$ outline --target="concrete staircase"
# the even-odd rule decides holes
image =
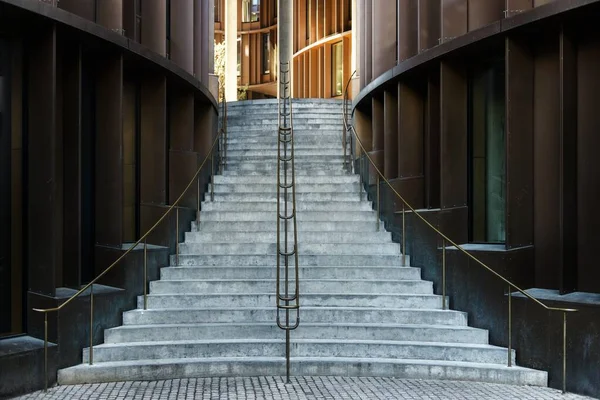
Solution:
[[[369,201],[359,199],[359,178],[343,171],[340,132],[342,102],[337,101],[301,100],[294,102],[298,217],[301,285],[301,326],[292,333],[292,374],[299,375],[389,376],[415,378],[471,380],[512,384],[547,385],[547,372],[506,366],[507,349],[489,345],[487,331],[468,327],[466,313],[442,310],[442,296],[434,295],[431,282],[420,280],[420,269],[404,265],[398,244],[392,242],[390,233],[376,229],[376,217]],[[285,375],[284,334],[275,324],[275,192],[277,107],[275,102],[264,100],[230,104],[229,109],[229,158],[226,173],[215,178],[215,202],[203,202],[199,225],[194,222],[180,249],[179,266],[171,257],[171,266],[161,269],[161,279],[150,284],[148,310],[144,311],[141,297],[137,309],[123,313],[123,326],[105,331],[105,343],[94,348],[94,366],[87,365],[88,349],[83,351],[83,364],[59,371],[59,384],[127,380],[149,380],[204,376],[236,376]]]

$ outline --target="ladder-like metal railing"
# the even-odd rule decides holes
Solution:
[[[290,332],[299,326],[299,274],[297,232],[295,186],[294,144],[292,101],[291,96],[291,78],[290,63],[280,63],[279,80],[278,123],[277,180],[277,254],[276,287],[277,325],[286,332],[286,377],[289,384],[290,370]],[[290,266],[293,270],[290,274]],[[291,204],[289,198],[291,194]]]

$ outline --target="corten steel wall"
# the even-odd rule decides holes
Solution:
[[[600,12],[599,0],[568,1],[564,0],[400,0],[396,1],[358,0],[360,90],[353,103],[355,125],[371,156],[396,188],[419,212],[457,243],[469,243],[473,209],[470,153],[473,111],[482,104],[469,106],[473,72],[488,60],[496,60],[503,66],[505,193],[505,242],[491,246],[472,246],[474,255],[523,288],[541,288],[538,294],[551,305],[581,309],[568,320],[567,390],[600,397],[600,339],[597,323],[600,300],[600,275],[595,254],[600,223],[600,162],[598,157],[600,117],[596,106],[600,100],[600,34],[596,28]],[[507,288],[487,272],[455,251],[448,251],[448,291],[453,309],[468,311],[471,325],[489,329],[492,343],[507,346]],[[533,303],[518,297],[514,302],[513,340],[520,365],[549,370],[551,386],[560,387],[562,374],[561,315],[548,313]],[[441,293],[441,240],[411,214],[407,218],[407,251],[414,266],[423,267],[423,277],[434,281],[437,293]],[[382,215],[395,240],[401,241],[401,203],[382,185]],[[373,176],[368,187],[372,196],[375,192]]]
[[[10,306],[10,327],[1,326],[0,338],[8,332],[43,338],[43,316],[31,309],[57,306],[103,270],[126,250],[126,245],[138,239],[177,198],[205,156],[216,134],[217,104],[208,87],[212,65],[212,0],[143,0],[143,8],[139,0],[60,0],[58,6],[35,0],[0,0],[0,28],[3,88],[10,87],[2,112],[3,132],[0,145],[1,163],[0,186],[4,195],[0,198],[2,225],[2,262],[8,261],[11,283],[10,302],[2,300],[2,307]],[[136,307],[136,297],[143,292],[143,251],[136,251],[95,286],[96,297],[94,342],[101,343],[104,329],[120,324],[122,311]],[[55,344],[50,361],[50,371],[81,362],[81,349],[89,344],[89,294],[83,294],[59,313],[49,313],[49,340]],[[25,342],[21,356],[0,357],[0,397],[42,387],[44,377],[29,370],[42,371],[43,359],[39,343]],[[168,265],[168,256],[183,233],[174,234],[176,224],[173,216],[151,236],[149,260],[149,280],[157,279],[159,268]],[[197,190],[190,191],[180,207],[180,232],[196,216]],[[208,183],[207,168],[200,179],[204,187]],[[19,293],[19,286],[26,288],[26,296]]]
[[[344,85],[351,75],[352,40],[351,6],[354,0],[288,0],[294,2],[293,55],[293,96],[299,98],[326,98],[337,97],[334,89],[333,53],[332,46],[341,42],[343,47],[343,81]],[[260,0],[260,19],[256,22],[242,22],[242,1],[238,0],[238,34],[241,38],[241,70],[238,80],[238,87],[248,86],[249,98],[261,98],[265,96],[276,96],[277,62],[276,54],[277,38],[276,0]],[[214,0],[219,2],[215,16],[215,42],[220,43],[224,40],[225,24],[225,0]],[[263,47],[262,36],[265,32],[270,34],[270,72],[263,75]]]

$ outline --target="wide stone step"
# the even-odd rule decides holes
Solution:
[[[329,222],[330,221],[376,221],[376,215],[374,211],[333,211],[329,212],[313,211],[305,211],[301,212],[297,211],[297,221]],[[275,212],[266,212],[258,211],[246,212],[224,211],[207,211],[201,213],[202,221],[209,223],[212,221],[273,221],[275,218]],[[289,214],[292,210],[288,208],[287,213]],[[286,212],[281,208],[282,215]]]
[[[486,330],[462,326],[408,325],[398,325],[382,323],[359,324],[337,323],[302,323],[293,333],[294,339],[325,339],[329,338],[350,339],[410,341],[458,343],[488,344],[488,334]],[[151,325],[130,325],[105,330],[105,343],[123,343],[149,341],[186,340],[195,340],[205,338],[238,339],[258,338],[267,339],[279,339],[285,334],[274,322],[269,323],[224,323],[164,325],[157,326]]]
[[[294,138],[295,149],[299,149],[304,147],[309,148],[319,145],[334,149],[337,148],[342,148],[342,135],[328,134],[330,135],[316,134],[306,134],[300,135],[295,133]],[[261,149],[267,147],[272,147],[277,148],[278,145],[277,136],[275,135],[263,136],[258,136],[250,137],[246,136],[242,137],[234,137],[228,136],[227,141],[227,149],[232,150],[236,147],[243,149]]]
[[[263,232],[275,232],[277,228],[276,221],[267,222],[245,221],[234,222],[230,221],[217,221],[207,222],[201,221],[198,228],[197,222],[192,221],[192,231],[207,232],[246,232],[250,231]],[[315,222],[305,221],[301,224],[298,224],[298,237],[304,232],[320,231],[318,232],[361,232],[365,234],[371,232],[377,232],[377,226],[375,221],[370,222],[366,221],[353,221]]]
[[[356,267],[322,266],[309,267],[301,266],[299,271],[300,279],[387,279],[400,280],[404,279],[417,280],[421,278],[421,268],[408,267],[356,266]],[[195,266],[193,267],[165,267],[160,270],[161,279],[169,280],[196,279],[275,279],[275,266],[215,266],[203,267]]]
[[[301,295],[302,306],[325,307],[360,307],[368,304],[373,307],[385,308],[442,309],[442,297],[431,294],[379,294],[307,293],[303,291]],[[185,309],[219,307],[223,304],[227,304],[232,307],[267,307],[276,303],[275,284],[270,293],[217,293],[188,295],[168,294],[152,294],[147,296],[147,307],[151,309]],[[143,308],[143,295],[138,300],[138,308]]]
[[[547,372],[514,366],[510,367],[500,364],[492,364],[423,360],[407,360],[387,358],[356,358],[334,357],[329,358],[307,357],[291,357],[291,374],[295,376],[365,376],[392,377],[408,379],[435,379],[460,380],[519,385],[547,386]],[[184,378],[216,376],[220,377],[255,376],[285,376],[285,359],[281,357],[233,357],[231,358],[199,358],[127,361],[98,363],[92,366],[83,364],[60,370],[58,374],[58,383],[62,385],[105,382],[113,382],[125,380],[144,380],[149,381]]]
[[[232,150],[228,149],[227,156],[229,162],[238,161],[266,161],[277,160],[278,149],[248,150]],[[340,163],[343,159],[343,149],[339,148],[340,149],[309,149],[294,151],[294,159],[298,164],[304,160],[309,160],[316,157],[337,159]],[[287,156],[290,157],[291,150],[288,150]],[[282,149],[281,157],[284,157],[284,153]]]
[[[296,169],[295,174],[297,176],[339,176],[337,177],[347,176],[348,172],[341,166],[335,166],[335,168],[327,169],[319,169],[321,168],[314,169],[306,168],[300,169]],[[226,166],[226,176],[263,176],[274,177],[276,173],[274,169],[261,169],[259,168],[251,170],[246,170],[238,168],[234,169],[230,169]]]
[[[400,244],[391,242],[385,243],[334,243],[330,242],[322,243],[316,243],[298,242],[298,249],[300,255],[362,255],[366,254],[391,255],[400,255]],[[275,242],[271,243],[186,243],[179,244],[179,255],[196,254],[206,255],[210,254],[219,255],[233,255],[238,254],[253,255],[276,254],[277,247]],[[282,242],[281,249],[285,248]],[[292,245],[287,246],[291,249]]]
[[[185,243],[205,243],[216,242],[239,243],[273,243],[277,240],[275,231],[267,232],[204,232],[185,232]],[[361,232],[311,232],[303,231],[298,238],[299,243],[382,243],[391,242],[391,233],[382,231],[380,232],[373,232],[367,236]]]
[[[355,201],[341,201],[337,202],[323,201],[318,202],[300,202],[296,203],[296,208],[298,212],[311,211],[372,211],[372,203],[365,201],[361,202]],[[217,201],[213,202],[209,201],[204,201],[201,205],[201,211],[227,211],[250,212],[258,211],[269,212],[275,212],[277,207],[276,201],[270,202],[248,202],[240,203]],[[293,203],[287,202],[288,209],[291,209]],[[282,211],[285,205],[281,200],[280,205]]]
[[[507,349],[484,344],[476,344],[433,342],[417,342],[338,339],[300,339],[292,338],[290,352],[297,357],[331,357],[388,358],[472,362],[494,364],[502,364],[507,359]],[[96,362],[135,360],[216,357],[283,357],[285,353],[285,339],[228,339],[140,342],[102,344],[94,347],[94,358]],[[83,349],[83,363],[89,362],[89,348]],[[511,356],[514,362],[515,353],[513,350]]]
[[[301,311],[301,322],[341,323],[367,323],[382,322],[396,324],[445,325],[452,325],[467,326],[467,317],[466,313],[450,310],[430,309],[403,309],[356,307],[318,307],[302,306]],[[123,325],[130,325],[171,324],[223,322],[272,322],[276,320],[276,311],[274,306],[263,308],[250,307],[246,308],[208,308],[186,309],[165,309],[133,310],[123,313]]]
[[[315,280],[305,279],[301,281],[302,293],[339,293],[343,294],[366,293],[391,293],[414,294],[433,294],[432,282],[420,280],[384,280],[341,280],[335,279],[329,280],[323,279]],[[206,280],[161,280],[150,282],[150,294],[201,294],[224,293],[264,293],[274,289],[276,285],[276,280],[249,280],[234,279],[230,280],[220,279]]]
[[[375,255],[371,254],[359,255],[311,255],[300,252],[299,259],[300,265],[305,266],[331,265],[348,266],[372,265],[393,266],[410,266],[410,257],[406,255],[403,265],[403,257],[395,255]],[[170,266],[212,266],[232,264],[232,265],[249,266],[276,265],[276,259],[275,252],[271,255],[245,255],[241,254],[235,255],[189,255],[183,254],[178,256],[178,261],[176,255],[171,255],[170,260]]]
[[[296,193],[326,193],[330,192],[343,193],[359,193],[359,183],[344,183],[340,184],[322,183],[313,184],[307,183],[298,183],[295,188]],[[214,187],[214,193],[267,193],[271,192],[275,193],[277,189],[277,184],[274,182],[270,184],[251,184],[247,185],[239,184],[216,184]],[[284,184],[283,179],[280,184]],[[209,185],[209,191],[211,190]],[[291,194],[291,189],[289,191]]]
[[[258,114],[249,119],[247,115],[228,115],[227,121],[229,126],[277,126],[279,122],[277,118],[270,115],[262,115]],[[342,124],[342,115],[334,113],[308,115],[304,113],[300,115],[295,115],[293,119],[294,126],[308,124]]]
[[[343,148],[341,143],[332,141],[328,144],[324,143],[308,143],[304,140],[301,144],[296,141],[294,147],[295,155],[304,154],[314,154],[311,152],[319,151],[325,154],[343,155]],[[227,155],[229,155],[233,152],[246,152],[250,151],[255,152],[268,152],[269,154],[273,153],[277,154],[278,148],[277,143],[273,141],[274,142],[268,143],[250,144],[244,143],[228,144],[227,149]]]
[[[215,175],[215,188],[222,184],[231,185],[237,185],[241,184],[248,185],[252,184],[271,185],[276,184],[276,173],[269,176],[232,176],[228,174],[226,175]],[[296,177],[296,183],[298,187],[308,184],[326,184],[345,185],[359,183],[359,179],[358,175],[346,175],[344,176],[335,177],[329,176],[302,176]]]
[[[336,132],[341,135],[343,127],[341,120],[338,122],[312,122],[296,123],[294,120],[294,135],[297,131],[300,134],[307,132],[329,134],[333,134]],[[233,136],[237,135],[244,136],[247,134],[269,134],[278,135],[278,128],[276,124],[263,124],[261,125],[251,125],[247,126],[243,125],[227,125],[227,132],[228,136]]]
[[[241,163],[234,160],[233,161],[228,159],[226,167],[226,174],[230,171],[260,171],[264,173],[273,172],[277,170],[277,164],[276,160],[269,162],[262,161],[258,162],[243,162]],[[295,168],[296,172],[303,170],[314,170],[318,169],[323,171],[323,173],[327,175],[327,171],[345,171],[343,163],[338,160],[316,160],[316,159],[309,162],[296,163]]]
[[[356,192],[296,192],[296,202],[298,203],[306,201],[330,201],[334,202],[339,201],[360,201],[359,192],[357,189]],[[272,201],[274,204],[277,198],[277,194],[274,190],[273,192],[262,193],[256,192],[246,192],[224,193],[215,192],[214,197],[215,201],[246,202],[267,202]],[[367,197],[362,194],[363,199]],[[208,194],[208,198],[210,198],[210,194]]]

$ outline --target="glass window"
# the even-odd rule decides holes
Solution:
[[[221,19],[220,18],[221,0],[215,0],[214,3],[214,22],[220,22]]]
[[[260,20],[259,15],[260,17],[260,0],[242,0],[242,22],[256,22]]]
[[[262,73],[265,74],[269,74],[270,72],[270,33],[266,33],[262,35],[263,46],[262,61]]]
[[[343,45],[341,41],[332,45],[332,74],[333,72],[332,81],[332,96],[339,96],[343,94]]]
[[[473,70],[469,80],[469,183],[470,189],[469,194],[471,229],[470,235],[473,242],[496,243],[505,243],[506,172],[505,103],[505,91],[504,60],[499,60],[480,68]]]

